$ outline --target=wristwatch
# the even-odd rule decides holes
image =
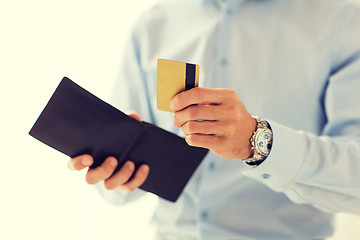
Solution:
[[[254,166],[258,166],[260,164],[266,159],[270,152],[272,146],[273,134],[270,126],[267,121],[261,118],[256,116],[252,116],[257,122],[257,127],[252,136],[250,139],[251,145],[252,145],[252,149],[254,152],[253,156],[248,159],[245,159],[245,162],[250,165]]]

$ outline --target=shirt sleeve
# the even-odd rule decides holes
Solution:
[[[360,33],[359,29],[360,23],[360,6],[355,4],[348,7],[344,13],[341,25],[338,30],[336,45],[336,54],[326,89],[323,103],[327,118],[327,122],[320,136],[307,132],[294,130],[273,121],[269,121],[274,134],[272,150],[267,159],[258,167],[248,170],[244,174],[265,184],[275,191],[284,193],[293,201],[300,204],[308,204],[328,212],[349,212],[360,214]]]
[[[120,69],[119,74],[114,86],[112,100],[111,102],[115,107],[124,112],[130,111],[136,111],[140,116],[143,121],[154,123],[153,115],[148,104],[150,104],[147,77],[141,65],[140,53],[136,37],[136,31],[134,30],[128,42]],[[143,196],[146,192],[140,189],[137,189],[132,192],[125,192],[118,190],[108,190],[100,183],[96,185],[96,187],[104,198],[109,202],[113,204],[124,204],[128,202],[133,201]]]

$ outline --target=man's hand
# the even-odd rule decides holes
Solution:
[[[229,89],[210,89],[197,87],[181,93],[174,96],[170,103],[170,107],[175,111],[174,120],[176,126],[181,127],[186,136],[186,140],[189,145],[194,146],[208,148],[221,157],[235,159],[246,159],[252,156],[253,152],[249,140],[256,128],[256,121],[247,111],[245,107],[240,101],[234,91]]]
[[[116,158],[109,156],[99,167],[92,169],[88,169],[86,176],[86,180],[88,184],[95,184],[99,182],[103,181],[106,189],[110,190],[117,189],[131,192],[133,191],[144,183],[148,175],[149,171],[149,166],[145,164],[139,167],[135,174],[133,178],[129,181],[135,170],[135,166],[133,162],[129,161],[122,166],[119,171],[113,174],[117,166],[118,162]],[[85,168],[90,167],[93,163],[93,159],[90,155],[86,154],[70,159],[68,163],[69,168],[73,170],[81,170]],[[140,121],[139,115],[135,113],[131,113],[127,114],[135,119]]]

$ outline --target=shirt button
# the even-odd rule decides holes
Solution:
[[[215,163],[213,162],[212,161],[209,165],[209,170],[214,171],[215,169]]]
[[[224,58],[222,60],[221,58],[220,64],[224,66],[227,65],[227,60],[228,59]]]
[[[262,177],[264,179],[269,179],[270,178],[270,174],[263,174]]]
[[[201,220],[203,220],[204,221],[208,219],[208,213],[206,211],[202,211],[200,215]]]

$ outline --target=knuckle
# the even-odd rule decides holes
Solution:
[[[124,166],[120,171],[116,173],[117,178],[121,180],[118,180],[122,183],[124,183],[128,181],[131,177],[132,176],[132,172],[129,168]]]
[[[120,185],[116,187],[116,189],[122,191],[126,191],[126,189],[122,186],[124,185]]]
[[[74,163],[73,164],[73,159],[70,159],[67,164],[68,168],[71,170],[75,170]]]
[[[89,174],[86,174],[86,175],[85,179],[87,183],[91,185],[96,183],[95,179],[94,178],[94,177]]]
[[[187,135],[185,139],[185,141],[186,141],[188,145],[192,146],[193,144],[193,135]]]
[[[130,185],[126,187],[126,191],[131,192],[135,191],[136,187],[135,187],[131,185]]]
[[[182,126],[182,130],[185,135],[191,134],[191,132],[189,126],[189,122],[186,123]]]
[[[105,176],[108,175],[107,172],[106,168],[102,165],[100,166],[95,170],[97,171],[97,175],[101,176]]]
[[[237,96],[236,92],[232,89],[226,89],[225,91],[226,95],[233,99],[236,98],[237,98]]]
[[[182,98],[178,95],[177,95],[173,98],[173,102],[175,106],[175,108],[181,108],[183,100],[182,102]]]
[[[226,108],[225,115],[227,119],[231,119],[230,117],[238,114],[238,108],[233,104],[229,104],[231,105],[227,105]]]
[[[189,119],[191,120],[195,120],[197,115],[197,108],[196,106],[192,106],[187,109]]]
[[[137,187],[141,185],[146,178],[147,177],[145,173],[143,172],[145,171],[139,170],[135,177],[130,186]]]
[[[200,101],[198,100],[202,99],[202,97],[204,93],[203,94],[203,89],[201,88],[194,88],[192,94],[193,94],[193,98],[197,101]]]
[[[182,132],[186,135],[190,133],[186,126],[188,125],[184,125],[182,128]]]
[[[99,169],[99,174],[105,178],[110,177],[114,170],[115,169],[111,166],[105,166],[107,167],[100,166]]]
[[[226,108],[227,112],[231,112],[234,113],[232,112],[237,110],[237,107],[235,103],[234,105],[231,101],[230,105],[229,103]]]
[[[143,170],[139,175],[139,177],[137,181],[137,184],[140,186],[146,179],[148,175],[148,172],[145,173]]]
[[[109,181],[104,181],[104,186],[107,190],[111,190],[115,188],[115,186]]]
[[[226,135],[229,136],[233,136],[237,134],[237,129],[235,125],[231,124],[227,124],[226,128],[225,126]]]
[[[191,121],[187,123],[187,128],[189,133],[191,134],[195,132],[196,132],[196,123]]]
[[[174,123],[177,127],[181,127],[179,119],[179,113],[175,113],[174,116]]]

